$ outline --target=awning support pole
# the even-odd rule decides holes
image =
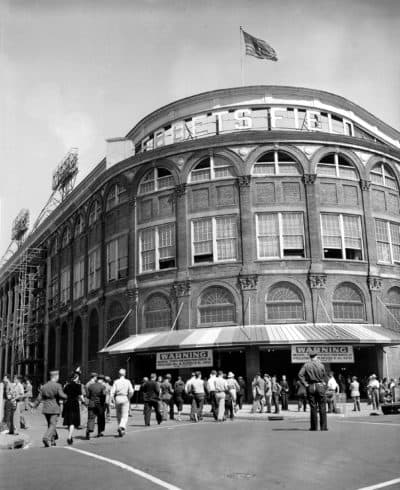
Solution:
[[[381,304],[382,304],[385,309],[394,320],[396,324],[400,326],[400,322],[399,321],[392,313],[389,309],[384,303],[381,299],[382,298],[378,297],[377,298]],[[385,328],[389,328],[390,330],[390,327],[387,327],[385,324]]]
[[[110,343],[126,320],[132,311],[132,309],[130,309],[125,316],[116,329],[108,341],[103,349],[107,348]]]
[[[181,303],[176,316],[172,325],[170,331],[174,330],[175,327],[181,312],[183,307],[183,302]]]

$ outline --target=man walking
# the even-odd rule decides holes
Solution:
[[[111,399],[115,404],[118,427],[118,433],[120,437],[123,437],[126,431],[126,427],[128,420],[129,408],[130,400],[134,392],[131,382],[126,378],[126,369],[119,369],[119,379],[115,380],[111,389]]]
[[[202,420],[202,415],[205,398],[206,393],[205,390],[205,383],[202,379],[201,372],[197,371],[195,374],[195,379],[192,380],[188,388],[189,393],[191,393],[193,397],[193,401],[195,409],[194,410],[194,420],[197,422]]]
[[[146,426],[150,426],[151,413],[153,408],[155,409],[157,423],[161,425],[162,419],[162,415],[160,411],[160,386],[156,379],[156,374],[152,373],[150,376],[150,381],[146,378],[143,383],[141,389],[143,395],[144,407],[144,420]]]
[[[218,375],[215,381],[216,395],[216,400],[218,408],[217,421],[222,423],[225,419],[224,414],[225,416],[225,399],[227,388],[227,384],[222,371],[218,371]]]
[[[298,374],[300,380],[307,389],[307,394],[310,407],[310,431],[318,431],[318,411],[320,418],[320,429],[327,432],[326,397],[327,375],[324,366],[318,357],[316,352],[312,351],[310,354],[310,360],[305,363]]]
[[[45,447],[55,446],[58,436],[56,428],[58,417],[60,413],[60,407],[59,403],[60,399],[67,399],[67,395],[63,391],[61,384],[59,382],[59,371],[54,370],[50,372],[50,380],[41,387],[39,394],[33,406],[36,407],[42,402],[43,406],[42,412],[46,419],[47,425],[47,429],[43,437],[43,443]]]
[[[281,382],[280,381],[281,390],[281,394],[282,410],[284,411],[288,410],[289,389],[289,384],[287,380],[286,375],[282,375]]]
[[[86,439],[90,440],[90,435],[94,430],[95,422],[97,417],[98,431],[98,437],[103,437],[105,428],[105,411],[106,389],[104,382],[104,375],[97,375],[97,381],[89,385],[87,389],[88,407],[88,415],[86,435]]]

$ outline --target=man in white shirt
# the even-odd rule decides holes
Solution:
[[[191,380],[190,384],[188,386],[188,392],[193,396],[194,410],[194,420],[197,422],[202,419],[202,414],[205,397],[205,382],[202,378],[200,370],[195,373],[195,378]]]
[[[125,434],[127,422],[128,421],[129,409],[130,400],[133,395],[134,391],[131,383],[126,377],[126,369],[119,369],[119,379],[115,380],[113,385],[111,389],[111,400],[115,403],[117,420],[118,426],[118,433],[121,438]]]
[[[210,376],[208,380],[208,387],[210,402],[214,419],[217,420],[218,417],[217,412],[218,412],[217,408],[217,404],[215,395],[216,391],[215,387],[216,375],[217,374],[215,370],[212,370]]]
[[[339,386],[334,377],[334,373],[330,371],[329,376],[329,378],[327,384],[327,390],[326,394],[328,406],[328,413],[335,413],[336,411],[336,394],[339,393]]]
[[[367,387],[371,398],[372,404],[372,409],[374,410],[378,410],[379,408],[379,392],[380,384],[375,374],[372,374],[369,379],[369,382]]]
[[[185,391],[189,398],[190,406],[191,404],[190,419],[191,421],[195,421],[195,417],[196,407],[193,394],[191,392],[191,385],[192,381],[196,378],[196,376],[195,372],[192,372],[191,377],[192,378],[188,379],[185,385]]]
[[[223,372],[219,370],[218,375],[215,381],[216,394],[215,394],[218,407],[217,421],[220,422],[224,421],[225,407],[225,394],[227,390],[227,383],[223,376]]]

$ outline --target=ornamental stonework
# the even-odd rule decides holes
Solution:
[[[304,174],[303,176],[303,180],[305,184],[314,184],[316,180],[317,176],[317,174]]]
[[[139,295],[139,291],[138,288],[128,288],[126,291],[126,295],[128,299],[128,303],[130,308],[132,308],[136,306],[138,302]]]
[[[245,291],[252,290],[256,290],[257,288],[258,280],[258,276],[256,275],[240,275],[238,279],[241,290]]]
[[[370,276],[368,278],[368,285],[370,290],[373,291],[380,291],[382,288],[382,279],[378,277]]]
[[[172,291],[175,297],[178,298],[188,296],[190,295],[191,285],[190,281],[189,280],[186,280],[182,281],[178,281],[174,283],[172,287]]]
[[[363,179],[362,180],[361,178],[360,183],[361,190],[366,191],[370,189],[371,185],[371,181]]]
[[[246,188],[250,186],[251,180],[251,176],[249,175],[243,175],[238,177],[238,183],[240,188]]]
[[[325,274],[321,274],[311,273],[313,274],[309,274],[309,279],[310,287],[313,289],[321,289],[326,287],[327,275]]]

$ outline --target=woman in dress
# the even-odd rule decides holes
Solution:
[[[75,428],[80,426],[80,401],[83,401],[82,389],[82,385],[79,381],[79,373],[74,372],[71,377],[69,381],[64,388],[64,391],[68,398],[64,403],[63,415],[64,421],[64,425],[68,427],[68,437],[67,441],[69,445],[73,444],[73,432]]]

